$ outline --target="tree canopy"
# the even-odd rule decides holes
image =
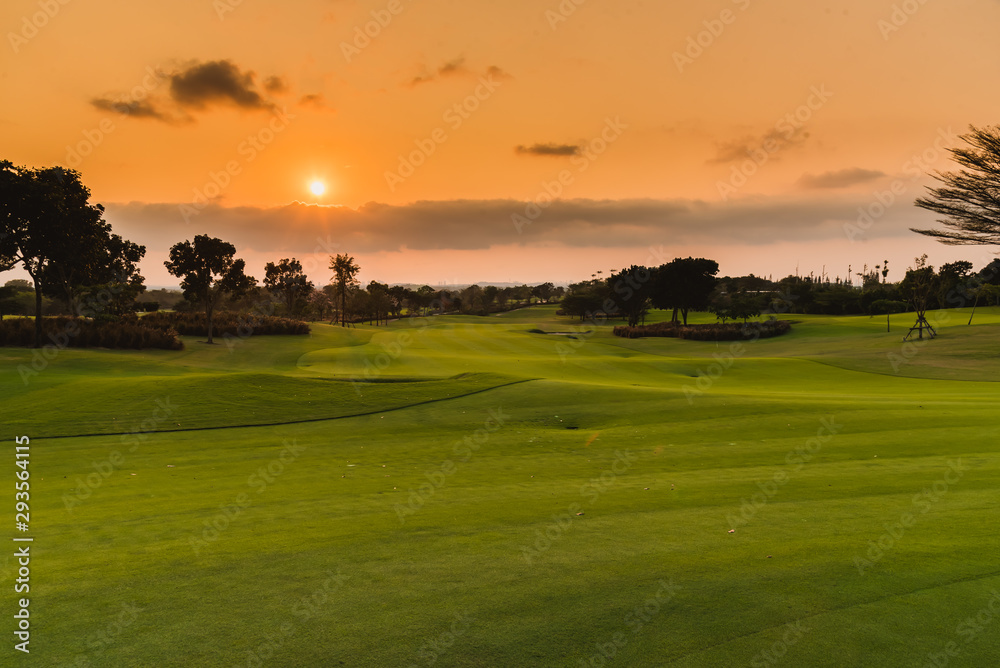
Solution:
[[[235,297],[244,295],[256,286],[256,280],[246,275],[244,260],[235,258],[236,249],[233,244],[205,235],[196,235],[193,241],[178,242],[170,250],[170,259],[163,264],[172,275],[182,278],[181,287],[187,300],[204,305],[208,326],[207,343],[213,343],[213,314],[219,299],[225,294]]]
[[[42,333],[42,296],[55,293],[65,299],[75,313],[83,313],[77,298],[85,288],[109,290],[111,297],[103,302],[130,303],[144,289],[142,277],[136,267],[146,249],[112,234],[110,225],[103,219],[104,209],[100,204],[89,204],[90,190],[82,183],[79,172],[58,167],[38,169],[18,167],[7,161],[0,161],[0,272],[21,266],[32,280],[35,294],[35,345],[40,348]]]
[[[967,146],[949,149],[952,159],[964,168],[953,172],[937,172],[933,175],[943,186],[929,189],[929,196],[918,198],[915,205],[943,216],[938,221],[945,229],[910,229],[915,232],[935,238],[942,243],[952,245],[978,244],[983,245],[1000,245],[1000,127],[978,128],[970,125],[970,132],[960,136]]]

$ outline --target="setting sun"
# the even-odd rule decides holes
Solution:
[[[320,196],[324,194],[326,190],[326,187],[324,183],[319,181],[313,181],[309,187],[312,194],[316,196]]]

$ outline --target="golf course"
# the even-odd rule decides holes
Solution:
[[[31,438],[31,594],[13,594],[19,564],[11,547],[0,560],[9,612],[21,596],[30,597],[31,659],[35,666],[282,666],[482,666],[768,666],[987,667],[1000,663],[1000,307],[961,309],[928,312],[939,337],[903,344],[913,313],[883,317],[794,315],[790,333],[759,341],[717,342],[612,336],[612,323],[582,323],[544,304],[487,317],[450,315],[398,319],[383,327],[312,324],[310,335],[227,338],[182,337],[184,350],[106,350],[1,348],[0,396],[10,451],[15,435]],[[16,469],[12,453],[5,466],[9,496]],[[692,313],[692,322],[715,322],[709,313]],[[670,319],[669,312],[653,311],[646,322]]]

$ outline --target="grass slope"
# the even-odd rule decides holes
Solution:
[[[533,333],[578,331],[551,308],[534,308],[487,319],[451,317],[348,330],[318,325],[310,338],[249,339],[230,350],[189,341],[181,352],[63,351],[25,386],[16,366],[30,363],[33,352],[6,349],[0,388],[6,436],[32,435],[33,659],[39,665],[178,666],[764,666],[923,666],[951,647],[955,665],[998,665],[997,641],[1000,538],[995,530],[1000,472],[996,338],[1000,311],[980,309],[971,328],[961,312],[949,313],[937,340],[909,349],[876,318],[801,317],[790,335],[733,348],[728,344],[614,338],[605,326],[579,329],[577,338]],[[176,407],[167,419],[156,419],[157,400],[168,396]],[[16,559],[4,557],[0,570],[9,593]],[[887,360],[890,352],[906,356],[896,371]]]

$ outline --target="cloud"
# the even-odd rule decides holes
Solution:
[[[361,253],[409,250],[480,250],[503,246],[558,248],[618,248],[665,244],[744,245],[748,254],[762,253],[775,244],[847,239],[845,224],[857,224],[858,208],[871,206],[870,198],[841,196],[826,198],[773,199],[723,203],[688,200],[558,200],[543,208],[533,208],[533,203],[513,200],[474,200],[422,201],[400,206],[372,202],[358,207],[312,205],[299,202],[272,208],[232,207],[209,203],[186,223],[177,204],[107,204],[107,218],[124,237],[152,248],[164,248],[196,234],[210,234],[255,251],[279,253],[307,253],[315,251],[319,240],[333,238],[342,248]],[[933,214],[896,206],[865,228],[863,239],[911,237],[910,227],[933,223]],[[518,229],[512,219],[515,214],[531,222]]]
[[[465,57],[458,57],[440,66],[433,72],[427,72],[426,70],[409,81],[405,85],[412,87],[431,82],[441,78],[453,76],[477,76],[465,66]],[[497,79],[511,79],[513,77],[497,66],[493,65],[486,69],[485,75]]]
[[[486,72],[486,76],[491,76],[498,79],[505,79],[503,80],[513,79],[514,77],[497,66],[493,65],[488,68]]]
[[[325,98],[322,94],[308,94],[301,97],[298,102],[299,106],[306,107],[311,107],[319,110],[328,111],[332,111],[333,107],[327,105]]]
[[[283,77],[274,75],[267,78],[264,82],[264,87],[267,92],[274,94],[280,94],[288,91],[289,87],[286,81]]]
[[[110,111],[136,118],[150,118],[172,123],[178,120],[157,108],[151,100],[131,101],[124,99],[115,100],[105,97],[92,99],[90,104],[97,109],[104,111]]]
[[[535,144],[531,146],[520,145],[515,148],[515,152],[520,155],[545,156],[571,156],[578,155],[580,151],[579,145],[563,144],[547,143],[545,144]]]
[[[149,95],[139,100],[133,100],[125,96],[103,96],[92,99],[89,104],[100,110],[117,112],[139,118],[151,119],[173,124],[194,121],[190,111],[202,111],[215,104],[236,106],[241,109],[253,111],[262,110],[272,111],[277,107],[258,89],[253,71],[243,71],[228,59],[201,63],[196,62],[171,73],[158,72],[157,76],[169,83],[167,96]],[[263,91],[269,94],[283,94],[290,90],[284,77],[274,75],[266,78],[263,83]]]
[[[181,107],[202,110],[212,103],[228,103],[243,109],[270,109],[274,106],[264,98],[256,88],[254,71],[241,71],[239,67],[228,60],[221,60],[195,64],[170,76],[170,92],[173,99]]]
[[[708,160],[708,164],[724,164],[735,163],[744,161],[762,153],[766,153],[771,161],[776,161],[781,153],[790,148],[800,147],[805,144],[810,134],[802,129],[788,125],[786,129],[774,128],[757,137],[745,137],[741,139],[722,143],[718,145],[716,155]]]
[[[806,173],[799,179],[798,183],[801,187],[809,189],[830,189],[843,188],[875,180],[887,176],[884,172],[859,168],[851,168],[828,172],[817,175]]]

